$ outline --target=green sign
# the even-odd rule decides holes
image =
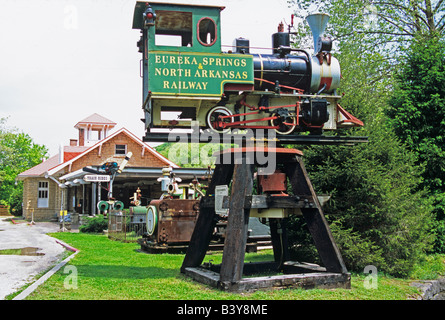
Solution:
[[[237,54],[204,54],[177,52],[150,52],[148,57],[149,67],[149,89],[153,94],[164,95],[209,96],[221,96],[224,90],[225,83],[242,84],[254,84],[253,63],[253,58],[251,55]]]

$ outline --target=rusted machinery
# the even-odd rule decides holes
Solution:
[[[187,248],[198,218],[200,213],[200,203],[204,193],[201,189],[206,188],[195,179],[189,184],[180,184],[181,181],[172,174],[170,168],[165,168],[163,176],[157,180],[161,183],[161,188],[165,192],[160,199],[151,201],[147,207],[131,207],[132,218],[134,222],[144,222],[144,228],[143,237],[138,240],[142,250],[151,253],[174,252],[185,252]],[[227,214],[222,213],[215,215],[216,223],[213,229],[208,250],[222,250],[226,236]],[[256,251],[258,244],[265,245],[270,244],[270,237],[266,235],[264,236],[249,236],[248,243],[246,247],[246,251]]]
[[[186,249],[195,225],[199,212],[199,200],[179,199],[162,199],[151,201],[148,207],[146,220],[147,230],[146,236],[139,242],[143,250],[151,252],[173,250],[182,250]]]

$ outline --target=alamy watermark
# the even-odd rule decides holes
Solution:
[[[378,287],[378,272],[377,267],[376,267],[373,265],[368,265],[364,268],[363,272],[366,274],[368,274],[369,275],[365,277],[364,282],[363,284],[365,289],[377,289]]]
[[[364,21],[363,26],[366,30],[377,29],[378,27],[378,11],[375,5],[367,5],[363,10]]]
[[[251,129],[236,130],[231,133],[225,133],[221,134],[211,130],[200,131],[198,124],[192,123],[192,134],[187,134],[176,132],[170,132],[168,136],[168,141],[173,142],[177,142],[169,150],[168,158],[174,162],[181,164],[191,164],[205,166],[209,166],[215,164],[255,164],[262,168],[260,174],[264,174],[269,175],[275,172],[277,165],[276,153],[270,151],[277,146],[276,132],[272,130],[255,129],[255,131]],[[235,148],[235,152],[222,152],[222,149]],[[205,140],[205,145],[200,147],[201,142]]]
[[[64,20],[63,25],[64,23],[64,28],[68,30],[75,30],[79,28],[78,17],[78,7],[72,4],[67,4],[64,8]]]
[[[69,265],[65,267],[63,271],[64,274],[68,274],[64,280],[64,288],[69,290],[72,289],[77,289],[78,287],[78,272],[76,267],[71,265]]]

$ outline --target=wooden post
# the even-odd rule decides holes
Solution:
[[[181,272],[185,273],[185,268],[190,267],[196,267],[200,266],[204,258],[211,240],[212,234],[217,221],[214,208],[204,208],[200,205],[200,212],[192,235],[186,253],[181,269]],[[213,196],[217,185],[229,185],[233,172],[233,165],[229,164],[217,164],[213,174],[212,179],[206,192],[206,196],[201,200],[201,204],[204,199]]]
[[[311,197],[315,207],[311,208],[302,208],[301,210],[320,256],[328,272],[343,273],[347,273],[347,269],[344,263],[339,250],[334,240],[328,224],[324,216],[322,209],[307,173],[301,157],[297,156],[294,163],[285,166],[288,178],[293,190],[294,195]]]
[[[245,204],[246,196],[252,195],[254,164],[235,164],[232,184],[231,199],[229,207],[229,213],[227,225],[226,238],[224,244],[224,249],[220,273],[220,282],[236,282],[242,279],[245,252],[246,248],[249,217],[250,209],[245,209]]]

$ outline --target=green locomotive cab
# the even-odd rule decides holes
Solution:
[[[212,108],[217,112],[209,115],[214,118],[222,109],[224,114],[228,114],[225,108],[217,107],[225,91],[253,90],[254,79],[253,72],[253,57],[249,55],[221,53],[220,11],[225,7],[211,6],[197,6],[163,3],[155,3],[137,2],[133,22],[133,29],[141,29],[141,38],[138,44],[139,50],[143,55],[142,63],[143,83],[143,95],[146,129],[156,128],[191,127],[192,121],[197,121],[201,127],[208,127],[206,118]]]
[[[137,47],[142,55],[141,70],[143,81],[143,105],[146,134],[145,140],[149,140],[150,133],[160,129],[186,128],[197,127],[222,133],[235,129],[272,129],[281,135],[301,131],[318,132],[363,124],[339,106],[340,97],[335,94],[340,81],[340,67],[338,62],[330,53],[332,42],[327,38],[316,39],[320,46],[312,53],[305,50],[290,48],[290,35],[281,24],[277,33],[273,34],[271,54],[260,54],[250,53],[249,41],[242,38],[236,39],[233,49],[223,53],[221,39],[221,6],[176,4],[157,2],[136,2],[132,28],[141,30],[141,37]],[[319,15],[314,18],[318,22],[328,15]]]

